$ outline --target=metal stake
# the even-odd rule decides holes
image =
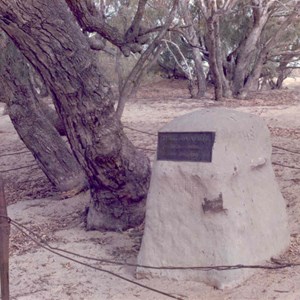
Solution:
[[[1,288],[1,300],[9,300],[9,237],[10,229],[9,220],[7,217],[7,210],[5,197],[4,190],[4,185],[3,180],[0,176],[0,266]]]

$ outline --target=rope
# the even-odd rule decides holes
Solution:
[[[156,152],[156,150],[148,148],[138,147],[137,146],[134,148],[138,148],[136,149],[147,151]]]
[[[11,169],[4,170],[0,170],[0,173],[5,173],[7,172],[14,171],[27,168],[36,167],[38,168],[37,164],[32,164],[30,165],[24,166]]]
[[[144,131],[132,128],[128,126],[123,125],[124,128],[134,131],[141,133],[142,133],[152,136],[157,136],[157,134],[155,134]]]
[[[295,154],[300,154],[300,152],[294,151],[296,150],[291,150],[286,148],[274,145],[272,147],[276,149],[284,150],[285,151]]]
[[[26,227],[20,224],[5,216],[0,216],[0,217],[8,219],[9,223],[13,225],[19,231],[26,236],[36,244],[42,248],[60,257],[64,258],[68,260],[93,269],[101,272],[106,273],[112,276],[128,282],[143,288],[170,298],[179,300],[183,300],[183,298],[179,297],[173,295],[154,288],[148,286],[129,279],[121,275],[115,273],[111,271],[100,268],[86,263],[68,256],[63,254],[59,253],[56,251],[47,246],[47,243],[38,241],[31,236],[26,231],[31,232]]]
[[[271,163],[274,165],[275,165],[288,168],[300,170],[300,167],[293,166],[289,165],[282,164],[274,162]]]
[[[0,155],[0,157],[12,156],[21,154],[30,153],[32,153],[28,150],[26,150],[24,151],[16,152],[12,153],[8,153]]]
[[[14,221],[8,217],[0,215],[0,217],[8,219],[8,222],[15,224],[28,232],[26,235],[29,236],[29,234],[33,235],[41,241],[34,242],[39,244],[37,245],[43,244],[47,248],[51,249],[53,251],[58,251],[85,259],[110,264],[121,266],[137,267],[150,269],[163,270],[190,270],[213,271],[211,270],[221,271],[241,269],[263,269],[274,270],[300,266],[300,263],[282,263],[276,262],[276,264],[268,265],[259,265],[261,264],[253,265],[246,265],[242,264],[230,265],[203,266],[185,266],[187,267],[171,266],[159,267],[137,264],[130,263],[124,262],[119,262],[101,258],[97,258],[86,256],[66,250],[57,247],[53,247],[42,239],[41,237],[23,225],[18,223],[19,222]],[[32,237],[29,238],[33,239]]]

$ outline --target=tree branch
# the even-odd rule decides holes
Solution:
[[[141,21],[143,17],[145,10],[146,4],[148,0],[139,0],[138,7],[135,16],[131,25],[128,29],[125,35],[125,37],[126,41],[130,42],[134,42],[134,41],[138,35],[139,34]]]
[[[126,99],[130,93],[131,87],[137,79],[138,76],[143,68],[144,65],[147,61],[157,46],[159,46],[168,29],[171,25],[175,16],[176,11],[180,0],[173,0],[173,6],[169,15],[165,22],[165,23],[161,30],[154,40],[142,54],[138,62],[132,70],[126,80],[123,87],[120,97],[116,113],[120,119],[124,110]]]
[[[95,16],[95,11],[91,12],[88,4],[89,0],[65,0],[73,14],[77,20],[79,24],[84,31],[92,32],[96,32],[104,38],[106,39],[116,46],[119,47],[125,56],[129,56],[131,51],[135,53],[141,51],[141,45],[134,43],[127,43],[124,37],[117,28],[110,25],[104,21],[102,17]]]

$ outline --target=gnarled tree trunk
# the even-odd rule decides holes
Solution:
[[[37,104],[41,110],[44,116],[58,132],[61,136],[65,136],[66,135],[66,131],[62,120],[61,118],[56,111],[56,110],[51,107],[46,103],[43,100],[43,99],[38,98],[37,100]]]
[[[123,132],[122,125],[115,114],[110,86],[94,62],[94,55],[91,51],[87,40],[64,1],[58,0],[2,0],[0,4],[0,26],[13,40],[22,52],[40,73],[53,95],[54,103],[63,120],[73,152],[86,173],[91,188],[92,200],[87,218],[87,229],[96,229],[103,228],[115,230],[128,228],[140,224],[144,218],[144,206],[150,178],[150,164],[146,156],[135,148]]]
[[[16,130],[22,140],[35,157],[41,168],[52,184],[56,187],[58,191],[63,192],[65,196],[69,196],[77,194],[87,187],[87,182],[85,174],[73,155],[68,149],[65,143],[53,126],[45,117],[41,111],[30,82],[29,70],[28,63],[20,52],[11,41],[6,38],[7,44],[1,49],[0,58],[0,77],[3,85],[8,87],[6,96],[9,115]]]

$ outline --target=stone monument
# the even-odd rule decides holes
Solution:
[[[260,118],[254,115],[221,108],[199,110],[175,119],[167,125],[159,132],[157,158],[154,163],[147,203],[145,230],[138,260],[139,264],[158,267],[187,267],[243,264],[248,265],[262,263],[287,249],[289,242],[289,235],[285,203],[276,182],[271,162],[271,154],[272,150],[268,128]],[[223,271],[179,270],[165,270],[149,269],[138,267],[136,277],[164,277],[182,280],[193,280],[205,282],[218,288],[233,287],[251,275],[253,271],[248,269],[240,269]]]

